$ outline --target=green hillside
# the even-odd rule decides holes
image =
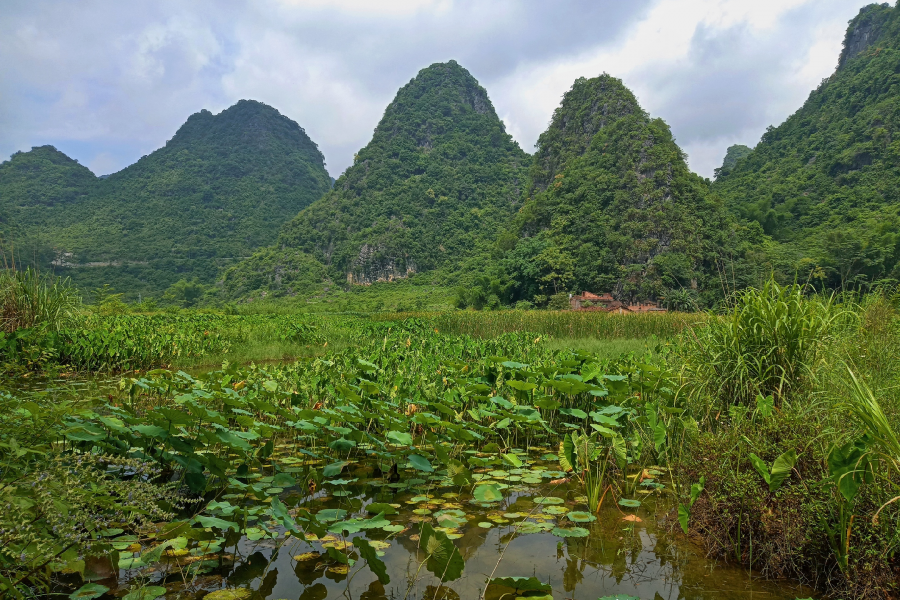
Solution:
[[[900,257],[900,135],[900,9],[886,5],[868,5],[849,25],[837,71],[812,92],[802,108],[777,127],[769,128],[753,151],[717,178],[713,188],[725,198],[730,209],[742,217],[759,222],[766,232],[782,243],[775,264],[785,279],[810,277],[830,287],[865,286],[884,278],[900,279],[898,264]]]
[[[692,173],[665,122],[649,117],[621,81],[605,74],[592,79],[578,78],[555,112],[548,130],[540,136],[527,187],[528,200],[517,216],[513,230],[499,242],[506,251],[505,266],[514,283],[514,298],[543,302],[549,295],[577,290],[612,293],[621,300],[642,300],[691,296],[704,305],[722,292],[721,274],[727,263],[730,281],[734,259],[743,255],[748,244],[764,242],[758,227],[740,227],[729,218],[718,199],[709,193],[709,182]],[[742,264],[735,271],[739,277],[749,276]]]
[[[18,261],[32,262],[35,258],[46,264],[53,260],[52,242],[41,229],[44,225],[57,219],[60,214],[86,201],[98,180],[90,170],[51,146],[40,146],[26,152],[17,152],[7,161],[0,163],[0,237],[7,252],[16,255]]]
[[[331,185],[322,154],[300,126],[263,103],[243,100],[216,116],[205,110],[191,116],[166,145],[121,171],[101,180],[77,170],[58,152],[51,161],[46,147],[17,155],[0,169],[0,197],[23,206],[19,219],[26,233],[33,236],[38,228],[45,245],[57,255],[57,271],[71,276],[84,289],[108,283],[134,297],[140,292],[158,294],[180,278],[212,282],[220,268],[251,254],[254,249],[274,242],[280,226],[327,191]],[[48,166],[41,169],[21,166],[53,162],[53,177],[47,177]],[[82,175],[63,178],[62,174],[74,170]],[[41,212],[23,216],[37,206]]]
[[[485,91],[471,75],[453,60],[428,66],[398,92],[376,128],[371,141],[355,157],[354,164],[335,182],[332,190],[283,227],[276,246],[262,251],[225,273],[224,288],[229,297],[240,297],[252,291],[291,295],[323,280],[314,264],[321,264],[330,280],[363,284],[406,277],[412,273],[457,268],[468,260],[486,255],[496,236],[518,207],[529,158],[505,130]]]

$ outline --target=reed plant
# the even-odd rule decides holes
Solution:
[[[68,278],[61,279],[45,273],[40,273],[31,267],[24,270],[7,269],[0,272],[0,331],[9,334],[21,329],[26,329],[42,326],[51,331],[58,331],[68,325],[79,313],[81,298]]]
[[[677,351],[694,398],[714,402],[709,406],[727,413],[731,405],[751,406],[757,397],[773,396],[776,405],[799,394],[810,390],[819,368],[823,366],[832,344],[856,317],[855,307],[836,303],[834,296],[808,295],[806,287],[799,285],[782,286],[771,280],[761,288],[741,291],[732,298],[725,315],[710,317],[705,327],[691,328],[680,336]]]

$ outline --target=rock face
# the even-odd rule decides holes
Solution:
[[[721,167],[715,169],[715,179],[718,180],[728,175],[739,160],[747,156],[752,152],[752,148],[744,145],[732,145],[727,150]]]
[[[516,220],[512,238],[517,238],[506,260],[519,287],[516,296],[527,300],[574,289],[610,292],[621,301],[656,299],[665,296],[669,290],[689,289],[693,280],[699,280],[701,291],[714,285],[712,274],[717,239],[731,230],[725,214],[709,196],[706,181],[688,170],[684,153],[678,148],[666,123],[648,116],[620,80],[605,74],[595,78],[577,80],[555,112],[549,128],[540,137],[527,188],[528,200]]]
[[[302,252],[325,265],[333,280],[362,284],[399,279],[415,272],[456,267],[473,254],[488,247],[518,208],[528,157],[504,129],[485,91],[470,73],[454,61],[429,66],[398,91],[375,130],[371,141],[357,154],[353,165],[335,181],[333,189],[285,225],[279,237],[278,248]],[[244,278],[240,265],[225,277],[226,290],[232,280]]]
[[[839,69],[845,66],[847,62],[860,55],[873,45],[882,33],[891,10],[889,3],[872,4],[862,8],[858,16],[851,21],[843,43],[843,50],[839,59]]]

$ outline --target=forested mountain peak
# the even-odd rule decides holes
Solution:
[[[554,175],[570,160],[584,154],[599,131],[619,118],[629,115],[646,117],[633,93],[618,79],[605,73],[598,77],[587,79],[583,77],[576,80],[570,90],[564,94],[561,105],[555,110],[549,127],[539,138],[534,162],[530,174],[530,184],[534,189],[542,191],[550,184]]]
[[[866,285],[883,278],[899,279],[900,238],[896,233],[900,228],[900,81],[900,8],[871,4],[849,23],[839,68],[812,93],[802,107],[779,126],[769,128],[751,153],[737,163],[727,177],[717,180],[714,187],[737,214],[759,222],[776,240],[786,243],[773,258],[773,267],[790,279],[812,277],[831,287]]]
[[[83,196],[97,178],[89,169],[50,145],[35,147],[26,152],[17,152],[7,161],[0,163],[0,206],[6,205],[25,207],[38,204],[51,206],[59,203],[72,202]]]
[[[850,23],[843,44],[843,48],[839,60],[839,68],[844,67],[849,61],[863,53],[877,43],[886,42],[896,48],[896,37],[891,35],[897,32],[890,32],[890,25],[894,17],[893,10],[887,2],[882,4],[871,4],[860,9],[859,14]]]
[[[752,152],[752,148],[745,145],[737,144],[728,147],[721,167],[715,169],[715,179],[719,180],[729,174],[739,160],[747,156]]]
[[[371,141],[355,155],[354,162],[334,184],[333,190],[286,225],[279,238],[279,249],[267,252],[263,267],[259,257],[226,275],[226,287],[243,292],[261,288],[288,293],[291,289],[283,273],[300,264],[307,271],[310,259],[325,266],[332,278],[362,284],[405,277],[410,273],[454,266],[488,245],[514,212],[521,197],[528,157],[505,130],[486,92],[472,75],[454,60],[426,67],[399,90],[374,131]]]
[[[216,115],[205,109],[190,116],[166,145],[170,149],[178,149],[196,144],[210,144],[220,149],[252,149],[256,151],[278,150],[283,145],[308,153],[310,159],[316,159],[324,165],[324,158],[316,145],[308,136],[303,128],[274,108],[255,100],[242,100]]]
[[[11,196],[21,187],[12,176],[24,165],[54,173],[55,177],[42,173],[34,177],[38,188],[23,192],[32,204],[45,202],[41,198],[78,197],[79,202],[47,202],[39,209],[13,211],[11,220],[18,226],[14,235],[20,248],[24,243],[47,267],[51,261],[80,286],[88,289],[108,283],[129,296],[158,295],[182,277],[212,283],[220,268],[274,241],[281,226],[332,187],[321,151],[298,124],[261,102],[243,100],[216,115],[204,110],[190,116],[167,144],[120,171],[100,180],[83,167],[47,146],[16,156],[0,169],[0,199]],[[75,181],[78,186],[55,181]]]
[[[715,293],[719,285],[716,265],[726,244],[738,245],[745,232],[738,232],[713,197],[709,196],[707,182],[691,172],[666,123],[644,113],[633,94],[619,80],[605,74],[592,79],[579,79],[564,97],[547,131],[541,135],[528,187],[530,197],[518,215],[512,236],[505,236],[500,245],[510,246],[506,259],[507,271],[515,282],[517,298],[542,302],[553,294],[575,291],[610,292],[620,300],[667,299]]]

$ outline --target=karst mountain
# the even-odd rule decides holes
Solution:
[[[327,279],[359,285],[394,280],[415,273],[456,267],[474,254],[485,253],[519,206],[529,159],[504,128],[485,90],[468,71],[454,61],[430,65],[399,90],[374,131],[371,141],[355,155],[354,162],[335,182],[333,189],[284,225],[276,245],[261,251],[226,273],[223,287],[232,298],[252,293],[292,294]]]
[[[87,289],[107,283],[131,296],[142,292],[158,294],[179,278],[194,278],[212,283],[220,269],[249,255],[254,249],[273,242],[281,225],[328,190],[331,182],[319,149],[299,125],[263,103],[243,100],[216,115],[205,110],[190,116],[166,145],[118,172],[101,179],[50,146],[16,154],[0,166],[0,197],[7,235],[22,241],[21,250],[40,256],[45,267],[49,261],[58,273],[72,277],[79,286]]]
[[[578,78],[555,112],[549,127],[539,138],[526,189],[527,198],[512,227],[499,243],[509,251],[505,260],[519,298],[529,300],[572,290],[607,292],[622,300],[660,299],[673,293],[699,295],[719,292],[717,267],[733,259],[743,240],[759,235],[733,221],[709,190],[708,181],[691,172],[665,121],[649,116],[620,80],[605,74],[592,79]]]
[[[836,71],[811,93],[805,104],[782,124],[768,129],[752,152],[721,169],[712,189],[725,198],[729,208],[742,218],[758,222],[780,244],[769,260],[774,271],[836,289],[900,280],[900,212],[900,19],[900,8],[877,3],[862,9],[849,25]]]

